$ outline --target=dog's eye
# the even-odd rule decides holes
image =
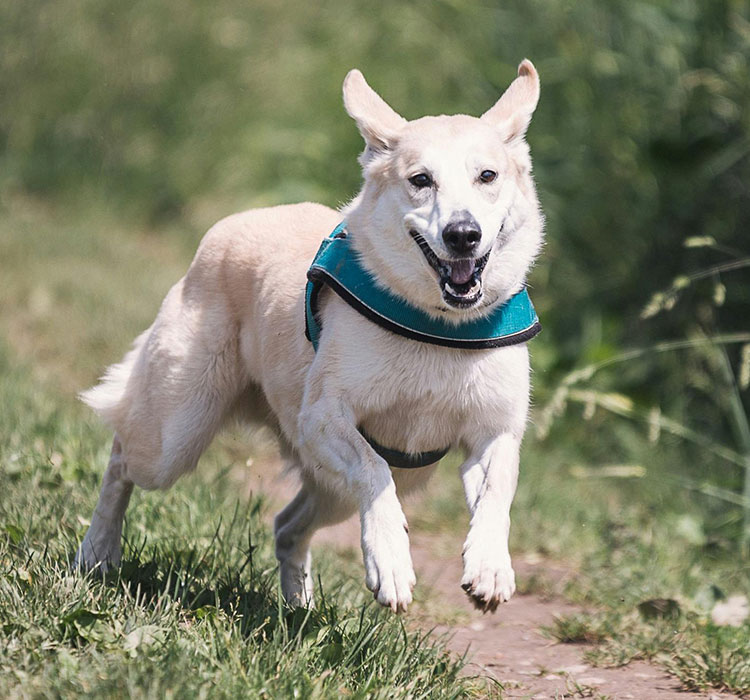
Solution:
[[[424,173],[419,173],[409,178],[409,182],[418,189],[429,187],[433,184],[433,180],[428,174]]]
[[[488,169],[483,171],[482,171],[479,177],[480,181],[487,184],[493,182],[497,177],[497,173],[494,171]]]

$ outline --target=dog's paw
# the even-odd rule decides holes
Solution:
[[[416,579],[410,556],[406,522],[400,508],[397,519],[371,517],[363,519],[362,544],[366,574],[366,586],[372,591],[377,602],[395,612],[405,612],[412,601],[412,591],[416,583]]]
[[[295,607],[314,607],[314,603],[310,554],[308,550],[305,560],[301,564],[290,560],[280,561],[280,577],[283,596],[288,603]]]
[[[509,555],[501,551],[496,542],[479,544],[467,542],[463,552],[464,568],[464,574],[460,584],[476,607],[484,612],[494,612],[500,604],[509,600],[515,591],[515,576]]]
[[[103,574],[110,570],[119,566],[121,559],[121,544],[119,534],[115,537],[107,535],[96,537],[91,536],[90,530],[84,539],[75,556],[72,567],[76,570],[86,571],[97,570]]]

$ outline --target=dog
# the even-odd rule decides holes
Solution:
[[[534,185],[525,134],[539,98],[539,77],[532,63],[524,59],[512,84],[483,116],[429,116],[407,122],[369,86],[360,72],[352,69],[343,83],[344,105],[364,138],[362,190],[339,212],[313,202],[253,210],[227,217],[208,230],[185,276],[168,293],[152,326],[138,337],[122,362],[109,368],[98,385],[80,395],[114,431],[112,450],[93,519],[75,558],[77,567],[106,569],[120,563],[123,518],[133,487],[165,489],[194,467],[218,430],[232,415],[272,425],[287,463],[299,473],[301,488],[275,519],[275,543],[283,594],[291,605],[313,604],[310,541],[315,531],[359,513],[366,584],[379,603],[397,612],[407,610],[416,581],[409,550],[408,525],[397,495],[419,488],[435,472],[435,461],[449,448],[462,449],[466,457],[460,470],[471,521],[464,547],[462,587],[479,609],[492,611],[514,594],[515,579],[508,548],[509,513],[518,478],[519,448],[527,421],[530,387],[527,341],[538,329],[538,320],[493,343],[461,337],[525,293],[525,278],[543,243],[543,218]],[[368,301],[354,305],[320,263],[316,285],[311,265],[322,242],[347,245],[347,265],[358,266],[371,294],[385,296],[383,316],[402,303],[418,318],[412,334],[398,318],[382,323]],[[437,323],[441,333],[419,329]],[[401,456],[415,463],[392,466]],[[459,339],[438,342],[440,333]]]

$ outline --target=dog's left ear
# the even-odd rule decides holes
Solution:
[[[369,86],[361,72],[354,68],[347,75],[343,84],[343,97],[346,110],[355,121],[370,151],[381,152],[391,149],[398,133],[407,121],[396,112]]]
[[[539,75],[530,60],[524,59],[519,66],[518,75],[494,106],[482,115],[481,119],[499,128],[507,143],[518,141],[524,137],[539,99],[540,89]]]

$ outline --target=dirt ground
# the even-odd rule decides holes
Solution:
[[[412,549],[418,578],[431,581],[436,593],[466,613],[470,620],[464,624],[438,627],[436,631],[445,631],[451,634],[450,648],[460,654],[468,648],[470,660],[469,671],[483,672],[494,677],[504,685],[506,698],[565,698],[605,696],[614,700],[637,699],[686,700],[691,697],[728,700],[737,696],[726,693],[697,694],[680,691],[680,682],[657,667],[644,662],[634,662],[625,667],[612,669],[591,667],[582,660],[587,645],[558,643],[543,636],[539,628],[553,622],[553,617],[574,612],[580,609],[559,598],[543,598],[536,594],[516,595],[494,614],[485,615],[473,609],[458,585],[461,569],[460,557],[443,560],[429,556],[430,543],[416,540]],[[544,562],[529,563],[516,556],[514,564],[517,575],[550,574]]]
[[[556,595],[517,594],[493,614],[483,614],[473,607],[461,588],[461,534],[450,537],[415,532],[413,527],[410,534],[413,561],[418,581],[415,603],[409,613],[425,628],[447,636],[449,649],[460,655],[468,651],[467,673],[488,675],[498,680],[504,688],[503,697],[539,700],[553,698],[558,700],[603,696],[610,700],[688,700],[692,699],[738,700],[736,695],[721,692],[699,693],[681,691],[679,681],[659,668],[645,662],[634,662],[622,668],[601,668],[588,666],[582,658],[587,645],[558,643],[544,636],[540,627],[552,624],[554,617],[581,610]],[[297,492],[292,478],[281,478],[279,460],[271,459],[261,467],[255,464],[243,478],[245,490],[264,493],[270,499],[275,513]],[[359,558],[359,523],[355,517],[346,522],[320,531],[313,541],[313,549],[333,548],[351,552],[355,560]],[[571,574],[564,567],[543,561],[516,556],[513,563],[518,579],[540,576],[546,579],[558,579]],[[412,502],[406,506],[407,515],[419,505]]]

